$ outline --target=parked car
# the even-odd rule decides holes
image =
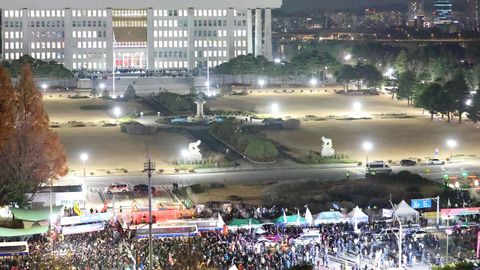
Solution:
[[[409,159],[404,159],[400,161],[400,165],[403,166],[416,166],[417,164],[417,162],[413,160]]]
[[[143,192],[147,193],[148,191],[148,185],[146,184],[138,184],[133,187],[134,192]],[[155,191],[155,187],[151,186],[151,191],[153,192]]]
[[[117,183],[113,183],[106,188],[106,192],[109,194],[118,193],[125,193],[129,192],[129,188],[127,184]]]
[[[436,158],[432,158],[434,159],[429,159],[427,163],[427,164],[432,165],[444,165],[445,163],[445,161],[440,160]]]
[[[418,229],[420,230],[417,230],[413,232],[412,233],[412,238],[415,240],[423,240],[424,238],[427,234],[428,233],[424,230],[422,229]]]
[[[383,161],[374,161],[369,163],[365,166],[367,167],[366,169],[367,173],[391,173],[392,171],[392,169]]]

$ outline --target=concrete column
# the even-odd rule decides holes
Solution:
[[[227,12],[227,56],[229,60],[234,58],[235,56],[235,48],[234,44],[235,40],[234,33],[234,19],[235,21],[234,14],[234,10],[233,8],[229,8]]]
[[[188,10],[188,26],[187,30],[188,34],[188,44],[187,53],[188,69],[189,71],[194,69],[195,67],[195,59],[194,54],[195,50],[194,41],[195,40],[194,33],[194,18],[195,20],[194,13],[194,8],[190,7]]]
[[[264,28],[264,54],[266,58],[270,61],[272,61],[272,21],[271,10],[272,9],[269,8],[265,9],[265,16],[264,21],[265,19]]]
[[[253,54],[253,28],[252,15],[252,11],[251,9],[247,9],[247,50],[247,54]]]
[[[26,54],[31,56],[31,33],[29,23],[29,13],[28,15],[29,10],[25,8],[21,11],[23,12],[22,21],[22,30],[23,36],[22,40],[23,44],[23,55],[27,55]]]
[[[154,43],[154,36],[153,34],[155,29],[154,28],[154,22],[153,9],[148,7],[147,12],[147,69],[150,70],[154,70],[154,63],[155,57],[154,52],[155,54]]]
[[[73,68],[73,56],[74,48],[76,45],[73,39],[72,32],[73,32],[72,17],[72,10],[69,8],[65,8],[64,27],[64,65],[66,69],[72,70]]]
[[[263,51],[262,36],[263,35],[262,30],[262,14],[261,16],[262,11],[261,9],[257,8],[255,12],[255,56],[258,56],[263,55]]]
[[[106,52],[106,71],[113,71],[114,69],[113,64],[114,58],[113,53],[114,55],[114,50],[113,45],[114,41],[113,22],[113,15],[112,10],[111,8],[107,8],[107,17],[105,18],[106,22],[106,41],[107,45]]]

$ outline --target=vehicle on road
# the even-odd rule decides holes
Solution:
[[[427,163],[427,164],[432,165],[444,165],[445,163],[445,161],[440,160],[436,158],[432,158],[434,159],[429,159]]]
[[[384,161],[374,161],[369,163],[365,166],[367,167],[366,169],[367,173],[371,173],[369,174],[376,173],[390,173],[392,172],[392,168],[387,165]]]
[[[427,234],[428,233],[424,230],[422,229],[418,229],[420,230],[417,230],[411,233],[413,239],[416,240],[423,240],[424,238]]]
[[[417,164],[417,162],[413,160],[409,159],[403,159],[400,161],[400,165],[403,166],[416,166]]]
[[[392,237],[398,234],[399,232],[399,228],[383,228],[379,233],[374,235],[375,239],[380,240],[384,238],[385,236],[390,237]]]
[[[127,184],[119,183],[114,183],[110,185],[106,188],[107,195],[108,194],[121,193],[125,193],[129,192],[129,188]]]
[[[138,184],[133,187],[134,192],[138,192],[143,193],[143,192],[147,193],[148,191],[148,185],[146,184]],[[154,192],[155,192],[155,187],[151,186],[151,191]]]
[[[293,240],[293,243],[296,245],[306,245],[313,242],[316,243],[320,243],[321,239],[321,236],[319,232],[308,232],[306,233],[301,235],[297,238]]]

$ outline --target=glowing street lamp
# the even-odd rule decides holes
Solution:
[[[353,105],[353,110],[354,110],[357,117],[358,117],[359,113],[360,112],[362,108],[362,104],[359,102],[354,102]]]
[[[371,142],[367,141],[365,142],[363,142],[362,146],[366,153],[366,165],[368,165],[368,155],[371,150],[372,150],[373,146],[373,144]]]
[[[271,113],[276,116],[278,114],[279,110],[279,105],[277,103],[273,103],[272,105],[271,103]]]
[[[457,141],[452,139],[448,139],[446,143],[450,150],[450,160],[452,160],[453,156],[453,150],[456,146],[457,148]]]
[[[310,81],[311,86],[314,87],[318,84],[318,82],[316,78],[311,78]]]
[[[274,61],[275,64],[280,64],[281,63],[281,59],[279,58],[275,58]]]
[[[262,89],[265,84],[265,80],[261,79],[258,81],[258,85],[259,84]]]
[[[117,121],[118,121],[118,119],[121,113],[121,109],[119,107],[115,107],[113,111]]]
[[[105,90],[105,84],[104,83],[100,83],[100,85],[99,86],[102,91]]]
[[[189,154],[188,150],[184,149],[182,149],[181,151],[181,155],[183,158],[185,164],[187,159],[189,155]]]
[[[83,163],[83,168],[84,174],[83,172],[84,179],[86,176],[86,161],[87,161],[89,157],[88,153],[83,152],[83,153],[80,154],[80,158]]]
[[[352,57],[353,56],[349,53],[345,55],[344,58],[345,61],[350,61]]]
[[[48,88],[47,84],[42,84],[41,86],[43,90],[44,95],[46,93],[46,89]]]
[[[471,106],[472,104],[472,100],[471,99],[467,99],[465,103],[467,106]]]

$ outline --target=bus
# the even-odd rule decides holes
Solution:
[[[195,225],[181,223],[179,224],[170,224],[160,225],[154,224],[152,227],[152,236],[156,238],[181,237],[184,236],[195,236],[199,234],[197,226]],[[146,225],[140,227],[136,229],[136,238],[148,238],[149,232],[148,224],[144,224]]]
[[[5,257],[23,255],[28,255],[29,251],[28,244],[25,240],[21,242],[0,242],[0,257]]]

